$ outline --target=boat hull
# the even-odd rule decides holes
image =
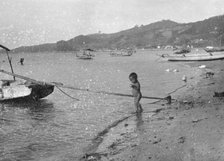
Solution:
[[[89,60],[93,59],[92,56],[79,56],[76,58],[85,60]]]
[[[110,53],[110,56],[115,57],[120,57],[127,56],[131,56],[133,54],[121,53]]]
[[[54,91],[54,86],[52,85],[42,85],[36,84],[32,84],[27,87],[32,89],[32,91],[29,97],[32,99],[36,100],[41,99],[48,96],[49,95]]]
[[[167,56],[167,60],[170,61],[206,61],[219,60],[224,59],[224,54],[209,54],[209,52],[206,56],[205,54],[199,55],[201,54],[193,55],[189,55],[185,54],[187,55],[175,56]]]
[[[76,53],[76,56],[78,59],[89,60],[93,59],[94,54],[93,56],[90,52],[94,50],[88,49],[86,49],[81,52]]]
[[[35,100],[35,101],[43,98],[47,96],[53,92],[54,90],[54,86],[52,85],[42,85],[28,82],[22,83],[17,83],[17,81],[12,82],[8,81],[8,84],[4,85],[1,89],[0,100],[0,102],[7,101],[16,101],[21,100],[19,101],[25,100],[23,101],[31,100]],[[5,79],[4,82],[7,82]]]

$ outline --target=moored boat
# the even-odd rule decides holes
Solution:
[[[0,93],[0,101],[19,100],[38,100],[47,96],[53,92],[54,88],[54,86],[46,84],[47,85],[42,85],[27,81],[21,82],[23,81],[15,80],[0,80],[0,86],[1,84]]]
[[[174,51],[174,54],[183,54],[190,53],[191,52],[190,48],[185,48],[181,49]]]
[[[224,52],[224,47],[206,47],[204,50],[209,53],[218,52]]]
[[[110,56],[131,56],[134,52],[134,50],[130,49],[126,50],[114,50],[110,52]]]
[[[8,52],[11,51],[7,48],[1,45],[0,46],[1,48],[5,49],[5,50],[7,54],[8,58],[12,73],[2,70],[0,70],[0,72],[13,76],[13,79],[9,80],[0,80],[0,101],[25,100],[38,100],[47,96],[53,92],[54,90],[54,85],[47,84],[30,79],[26,77],[20,76],[23,79],[24,77],[24,80],[17,80],[15,78],[17,75],[19,78],[19,75],[14,74],[13,67],[12,69],[11,59],[9,59],[9,57]]]
[[[186,54],[180,55],[167,55],[163,57],[167,58],[168,61],[206,61],[215,60],[224,59],[224,52],[220,52],[216,53],[210,53],[194,54],[188,54],[184,55]]]
[[[90,53],[95,50],[89,49],[83,49],[85,50],[80,51],[82,52],[76,53],[76,57],[80,59],[88,60],[93,59],[94,55]]]

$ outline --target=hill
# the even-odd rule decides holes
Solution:
[[[153,23],[146,25],[136,26],[132,28],[115,33],[109,34],[100,33],[87,35],[80,35],[71,39],[67,41],[62,40],[52,44],[44,44],[26,47],[21,47],[14,49],[14,52],[33,52],[56,51],[70,51],[79,50],[83,48],[91,48],[99,50],[104,49],[139,48],[148,48],[157,46],[176,45],[192,45],[196,47],[204,47],[209,45],[216,46],[223,45],[224,41],[224,15],[220,15],[222,16],[217,16],[201,21],[190,23],[186,23],[182,24],[168,20],[164,20]]]

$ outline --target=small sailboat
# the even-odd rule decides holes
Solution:
[[[13,79],[9,80],[0,80],[0,102],[4,101],[23,100],[38,100],[47,96],[53,92],[54,90],[54,85],[47,84],[43,82],[36,81],[32,79],[15,74],[14,73],[12,65],[11,60],[8,53],[11,50],[6,47],[2,45],[0,45],[0,47],[4,49],[6,52],[10,66],[11,70],[11,73],[3,70],[0,70],[1,73],[3,73],[14,76],[13,77]],[[22,80],[18,80],[14,79],[17,77],[24,79]]]

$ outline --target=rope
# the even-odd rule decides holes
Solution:
[[[168,95],[172,94],[173,93],[186,86],[186,84],[184,85],[180,87],[179,87],[173,91],[168,93]],[[148,104],[154,104],[159,102],[163,100],[161,99],[162,100],[153,101],[155,102],[147,103]],[[176,99],[171,99],[174,100]]]
[[[68,94],[61,89],[57,86],[55,86],[58,90],[59,88],[59,92],[60,91],[67,96],[77,101],[79,101],[79,99],[73,97]]]
[[[173,93],[186,86],[186,84],[184,85],[180,87],[179,87],[173,91],[168,93],[168,95],[172,94]],[[146,104],[154,104],[159,102],[163,100],[161,99],[162,100],[159,100],[152,102]],[[176,99],[171,99],[174,100]],[[164,99],[165,99],[165,98],[164,97]]]
[[[56,82],[58,83],[54,82],[51,82],[51,84],[53,84],[55,86],[60,86],[61,88],[65,88],[75,90],[77,90],[89,92],[101,94],[105,94],[118,96],[133,97],[133,95],[127,94],[117,93],[113,92],[101,91],[96,91],[88,89],[82,88],[72,87],[74,86],[63,85],[62,83]],[[155,99],[162,100],[168,98],[166,97],[162,98],[160,97],[156,97],[142,96],[142,98],[149,99]]]
[[[167,94],[169,95],[176,92],[177,91],[182,88],[188,85],[185,85],[187,84],[184,85],[180,87],[179,87],[173,91]]]
[[[163,100],[158,100],[156,101],[154,101],[146,104],[155,104]]]
[[[163,53],[162,55],[156,54],[156,55],[160,57],[156,59],[155,62],[156,62],[162,58],[163,57]]]
[[[155,62],[159,61],[162,57],[160,57],[156,59]]]
[[[68,96],[74,99],[78,100],[78,99],[71,96],[66,93],[60,89],[59,88],[59,87],[62,88],[66,88],[76,90],[91,92],[95,93],[104,94],[119,96],[132,97],[133,97],[133,95],[118,93],[102,91],[96,91],[88,89],[78,88],[76,87],[63,85],[63,83],[57,82],[50,82],[52,83],[48,82],[38,81],[27,77],[12,73],[2,70],[0,70],[0,72],[10,75],[17,77],[21,79],[22,79],[33,82],[34,83],[42,85],[50,85],[55,86],[63,93]],[[167,99],[167,97],[163,98],[159,97],[154,97],[142,96],[142,98],[151,99],[156,99],[160,100]]]

